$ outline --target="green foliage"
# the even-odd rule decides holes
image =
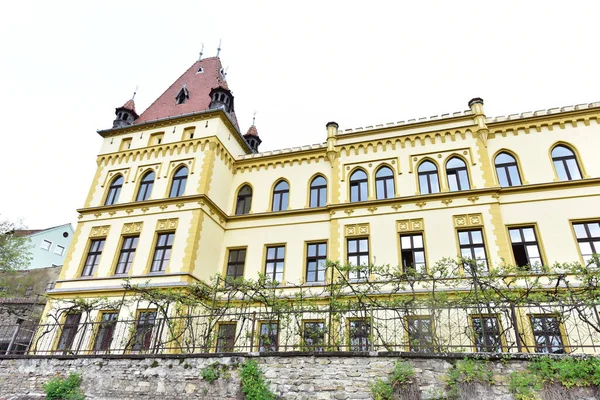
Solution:
[[[210,383],[212,383],[217,380],[220,376],[220,372],[218,366],[219,365],[211,365],[204,367],[201,371],[201,375],[202,379],[207,381]]]
[[[59,377],[54,378],[45,384],[43,386],[46,393],[46,399],[51,400],[84,400],[85,398],[83,393],[80,387],[82,378],[80,374],[70,373],[68,377],[64,379]]]
[[[276,397],[270,390],[263,377],[263,374],[255,360],[249,359],[240,367],[240,374],[242,390],[245,396],[246,400],[274,400]]]
[[[468,359],[466,358],[457,362],[454,367],[447,372],[446,382],[449,389],[448,394],[450,398],[456,398],[459,396],[460,386],[467,384],[480,383],[489,385],[493,384],[493,373],[487,362],[475,359]]]
[[[395,364],[393,372],[387,380],[377,378],[371,386],[371,392],[375,400],[392,400],[395,392],[402,387],[403,387],[412,382],[412,380],[415,376],[415,371],[410,363],[398,361]]]
[[[155,368],[159,366],[159,363],[155,360],[151,363],[150,367],[153,368]]]
[[[31,243],[29,237],[20,236],[13,234],[13,231],[24,228],[23,227],[7,220],[0,220],[0,272],[10,272],[28,268],[31,258]]]
[[[537,400],[538,398],[535,392],[539,392],[542,388],[542,384],[539,378],[534,374],[524,371],[518,371],[512,373],[509,378],[509,390],[514,396],[516,400]]]

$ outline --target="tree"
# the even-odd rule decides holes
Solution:
[[[15,289],[15,284],[18,280],[16,275],[17,271],[27,268],[31,260],[30,238],[15,234],[15,231],[24,227],[19,223],[15,223],[5,219],[0,219],[0,297],[6,297],[8,289]]]

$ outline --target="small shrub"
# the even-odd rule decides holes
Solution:
[[[371,391],[374,400],[389,400],[393,398],[394,390],[390,384],[386,381],[377,377],[375,381],[371,387]]]
[[[523,371],[520,371],[511,373],[509,380],[509,390],[514,396],[516,400],[537,400],[538,396],[536,394],[542,387],[540,380],[533,374]]]
[[[220,376],[220,372],[218,368],[214,365],[211,365],[206,367],[201,370],[201,375],[202,379],[207,381],[210,383],[212,383],[217,380]]]
[[[387,380],[377,378],[371,386],[371,392],[375,400],[392,400],[394,395],[400,388],[408,386],[412,381],[415,376],[415,371],[411,364],[407,362],[396,362],[392,373]]]
[[[446,382],[449,389],[448,394],[449,398],[458,398],[462,389],[463,390],[476,383],[485,384],[489,385],[493,384],[493,371],[488,367],[487,362],[471,359],[464,359],[457,362],[455,366],[447,372]]]
[[[81,375],[74,373],[70,373],[68,377],[64,379],[59,377],[54,378],[45,384],[43,386],[46,393],[46,399],[51,400],[84,400],[85,398],[83,393],[80,387],[82,378]]]
[[[244,393],[246,400],[274,400],[276,397],[270,390],[256,361],[249,359],[241,366],[240,373],[242,392]]]

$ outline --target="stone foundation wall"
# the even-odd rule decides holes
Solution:
[[[42,384],[58,375],[65,376],[70,372],[80,373],[83,378],[83,389],[87,399],[120,400],[146,399],[151,400],[184,399],[243,400],[237,366],[245,360],[245,356],[211,357],[201,356],[195,357],[183,356],[138,358],[113,356],[88,358],[26,358],[0,359],[0,400],[35,398],[44,393]],[[399,357],[386,356],[300,355],[281,355],[256,358],[272,388],[280,399],[337,399],[371,399],[370,386],[376,378],[388,376]],[[423,358],[411,357],[406,359],[415,367],[418,379],[416,383],[423,399],[442,399],[446,391],[444,380],[445,374],[456,360],[451,358]],[[470,387],[460,398],[508,400],[514,399],[508,392],[507,377],[511,372],[525,368],[527,360],[512,360],[507,362],[493,361],[489,363],[494,372],[495,385]],[[222,371],[220,378],[212,384],[202,380],[201,369],[214,364],[219,364]],[[576,398],[594,399],[581,392]]]

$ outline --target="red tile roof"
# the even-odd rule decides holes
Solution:
[[[215,57],[209,57],[196,62],[185,72],[153,103],[135,120],[134,124],[139,124],[154,120],[167,118],[179,115],[208,110],[211,100],[209,95],[212,89],[218,87],[228,88],[227,84],[224,78],[221,74],[222,66],[219,58]],[[181,104],[176,104],[176,97],[184,85],[189,93],[189,97],[185,103]],[[237,120],[233,111],[230,115],[232,120],[237,128]],[[198,72],[201,67],[203,72]]]
[[[134,99],[130,99],[121,107],[119,108],[123,108],[128,110],[131,111],[137,115],[135,108],[135,104],[133,100]]]
[[[248,130],[244,137],[249,136],[257,136],[258,138],[258,133],[257,129],[255,125],[252,125]]]

